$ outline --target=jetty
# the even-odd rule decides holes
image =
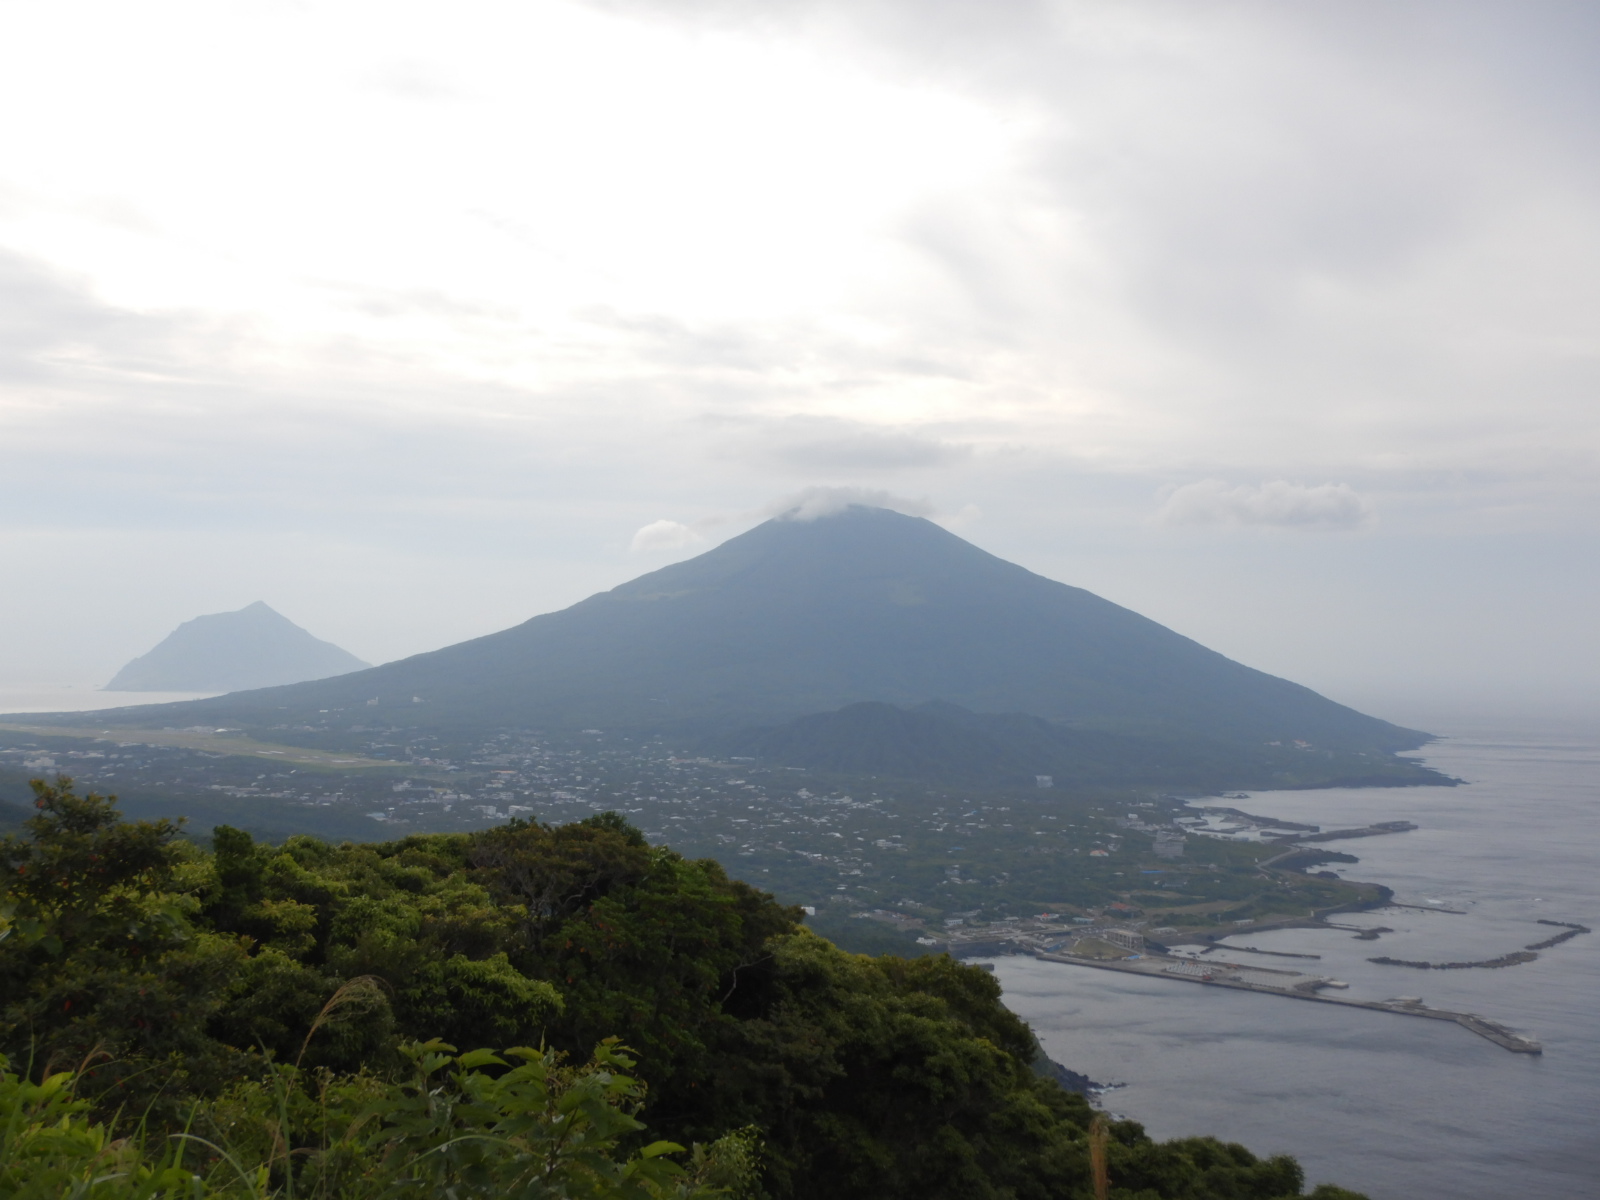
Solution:
[[[1309,834],[1295,833],[1263,839],[1281,844],[1298,843],[1323,843],[1337,840],[1356,839],[1414,831],[1420,827],[1409,821],[1402,820],[1376,823],[1365,827],[1334,830]]]
[[[1339,981],[1261,967],[1147,954],[1129,959],[1111,960],[1084,957],[1058,951],[1034,950],[1032,956],[1045,961],[1245,991],[1413,1017],[1453,1022],[1511,1052],[1537,1055],[1542,1053],[1542,1044],[1483,1016],[1426,1007],[1416,997],[1397,997],[1382,1001],[1370,1001],[1323,994],[1322,989],[1340,985]],[[1259,976],[1281,976],[1284,982],[1261,980]]]

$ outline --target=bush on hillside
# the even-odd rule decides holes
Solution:
[[[618,1036],[640,1055],[628,1116],[676,1143],[721,1144],[731,1131],[755,1129],[764,1144],[760,1184],[772,1200],[825,1195],[843,1200],[1066,1200],[1089,1196],[1087,1102],[1030,1070],[1038,1048],[1025,1024],[1003,1007],[993,975],[942,957],[852,956],[798,926],[798,913],[704,861],[653,846],[614,813],[559,827],[520,821],[480,834],[417,836],[386,844],[336,845],[301,836],[272,847],[220,826],[207,853],[166,822],[122,822],[109,798],[76,795],[67,781],[35,784],[36,810],[25,835],[0,840],[0,1048],[34,1083],[69,1071],[82,1112],[112,1140],[134,1129],[175,1134],[285,1080],[318,1080],[319,1095],[410,1087],[417,1043],[530,1046],[577,1061]],[[1115,1194],[1128,1200],[1272,1200],[1301,1194],[1299,1166],[1203,1138],[1156,1144],[1133,1122],[1114,1124],[1109,1152]],[[465,1067],[491,1081],[521,1068],[469,1055]],[[639,1150],[641,1129],[617,1127],[619,1154]],[[313,1158],[326,1130],[288,1151]]]

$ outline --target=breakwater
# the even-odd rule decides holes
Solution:
[[[1450,1021],[1516,1054],[1542,1054],[1542,1044],[1490,1019],[1476,1014],[1429,1008],[1415,997],[1399,997],[1383,1001],[1368,1001],[1322,994],[1319,988],[1344,985],[1332,980],[1309,978],[1297,983],[1262,983],[1243,978],[1244,973],[1262,974],[1262,968],[1246,968],[1239,964],[1207,964],[1204,969],[1194,961],[1151,956],[1121,961],[1094,960],[1057,952],[1035,951],[1033,956],[1046,961],[1101,970],[1107,970],[1223,988],[1428,1019]],[[1271,975],[1291,975],[1296,973],[1272,971]],[[1231,976],[1221,970],[1228,967],[1237,973]]]
[[[1525,950],[1515,952],[1490,960],[1436,963],[1414,960],[1402,960],[1386,956],[1372,957],[1366,960],[1375,964],[1401,966],[1416,969],[1449,970],[1483,968],[1502,968],[1534,961],[1538,958],[1537,953]]]
[[[1376,823],[1365,827],[1314,833],[1309,835],[1295,834],[1268,839],[1279,844],[1291,844],[1322,843],[1339,840],[1365,838],[1414,831],[1419,827],[1410,821],[1402,820]]]
[[[1580,924],[1543,919],[1539,919],[1538,924],[1561,927],[1566,931],[1539,942],[1530,944],[1524,948],[1530,951],[1547,949],[1583,934],[1591,932],[1590,928]]]
[[[1267,956],[1307,960],[1320,960],[1321,955],[1305,953],[1265,950],[1250,946],[1237,946],[1220,943],[1214,943],[1199,951],[1202,955],[1218,950],[1249,953]]]
[[[1386,956],[1370,958],[1366,961],[1378,964],[1402,966],[1415,969],[1449,970],[1479,968],[1502,968],[1531,962],[1538,959],[1538,951],[1550,948],[1585,933],[1592,932],[1589,928],[1580,924],[1543,919],[1539,919],[1538,924],[1561,927],[1564,931],[1544,940],[1527,945],[1521,950],[1488,960],[1438,963],[1412,960],[1402,960]]]

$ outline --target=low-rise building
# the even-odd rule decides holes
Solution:
[[[1107,929],[1098,934],[1101,940],[1136,953],[1142,953],[1145,947],[1143,935],[1135,931],[1123,929]]]
[[[1183,834],[1176,831],[1163,830],[1156,833],[1153,844],[1153,852],[1158,857],[1166,859],[1176,859],[1183,855],[1186,840]]]

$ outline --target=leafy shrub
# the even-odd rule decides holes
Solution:
[[[757,1143],[752,1132],[739,1131],[693,1153],[687,1166],[674,1161],[684,1148],[659,1140],[626,1154],[621,1143],[645,1127],[634,1117],[643,1089],[627,1072],[634,1064],[615,1044],[603,1044],[583,1068],[565,1068],[553,1052],[524,1049],[456,1055],[452,1047],[434,1042],[404,1046],[410,1076],[399,1082],[277,1065],[264,1079],[238,1083],[218,1100],[193,1107],[189,1129],[162,1139],[142,1129],[122,1139],[85,1115],[89,1104],[73,1095],[74,1073],[57,1073],[36,1084],[0,1068],[0,1195],[25,1200],[71,1196],[95,1200],[191,1197],[195,1200],[377,1200],[382,1197],[451,1197],[455,1200],[710,1200],[748,1195],[754,1179]]]

